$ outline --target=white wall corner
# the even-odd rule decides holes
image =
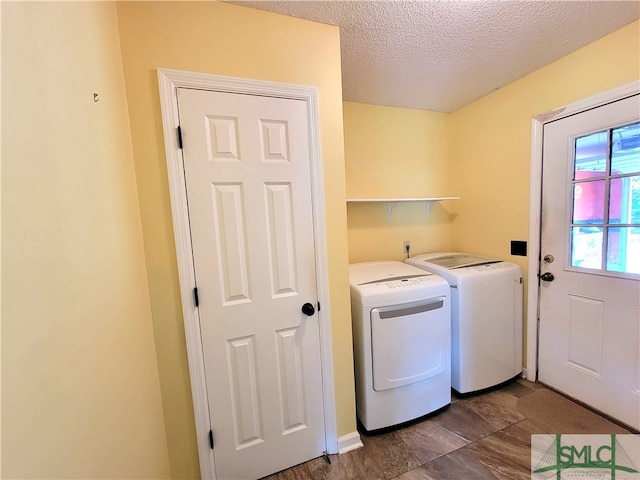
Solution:
[[[355,450],[364,446],[361,440],[359,433],[357,431],[338,438],[338,453],[343,454],[353,450]]]

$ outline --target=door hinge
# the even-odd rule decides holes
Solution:
[[[194,302],[196,307],[199,307],[199,300],[197,287],[194,287],[193,291],[194,297]]]
[[[320,303],[319,301],[317,304],[317,308],[318,312],[321,310]]]
[[[182,135],[181,126],[178,126],[177,129],[177,136],[178,146],[181,150],[183,147],[183,140]]]
[[[212,430],[210,430],[208,435],[210,447],[213,451],[214,448],[214,443],[213,434]]]

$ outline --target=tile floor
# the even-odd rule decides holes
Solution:
[[[267,480],[336,480],[353,479],[372,480],[376,479],[423,480],[530,480],[530,451],[531,433],[631,433],[625,429],[565,398],[539,384],[520,379],[499,389],[477,395],[460,398],[454,397],[451,405],[438,413],[416,422],[380,433],[370,435],[361,430],[361,437],[364,447],[344,454],[330,456],[330,465],[321,457],[268,477]]]

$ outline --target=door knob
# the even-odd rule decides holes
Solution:
[[[539,278],[544,281],[549,282],[553,281],[555,277],[554,276],[551,272],[546,272],[540,275],[539,274]]]
[[[302,307],[302,313],[308,316],[310,316],[314,315],[315,311],[315,310],[314,306],[310,303],[305,303]]]

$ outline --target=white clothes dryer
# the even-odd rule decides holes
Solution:
[[[447,280],[451,287],[452,317],[452,388],[459,393],[469,393],[495,386],[510,380],[522,373],[522,328],[523,293],[521,269],[517,264],[460,252],[437,252],[413,256],[404,262],[439,275]]]
[[[426,415],[451,403],[450,336],[450,304],[448,283],[438,276],[397,261],[353,263],[349,268],[351,293],[357,416],[366,430],[374,430],[399,424]]]

